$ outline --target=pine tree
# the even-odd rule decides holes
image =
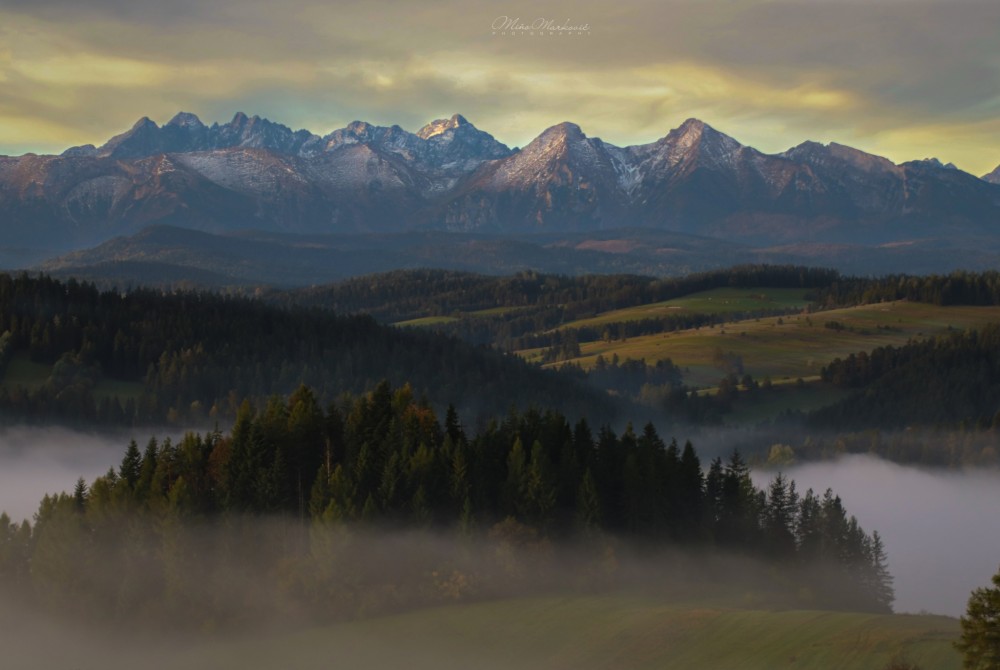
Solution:
[[[80,476],[75,486],[73,496],[74,508],[79,513],[83,513],[86,508],[89,493],[87,485],[84,479]]]
[[[577,496],[577,520],[580,527],[587,532],[600,527],[602,519],[600,500],[595,481],[589,468],[585,472],[580,484]]]
[[[531,459],[525,474],[527,512],[530,520],[541,526],[545,526],[550,519],[550,515],[556,501],[556,493],[551,476],[549,464],[542,445],[537,439],[533,444],[531,452]]]
[[[874,531],[871,537],[870,547],[871,571],[871,582],[870,591],[878,608],[886,612],[892,612],[892,604],[896,598],[893,586],[893,578],[888,569],[887,557],[884,544],[878,532]]]
[[[764,526],[768,551],[775,557],[788,558],[792,557],[796,551],[795,530],[796,512],[798,508],[798,496],[795,490],[795,482],[790,482],[780,472],[771,483],[768,490],[768,496],[764,514]]]
[[[136,442],[133,438],[129,443],[119,469],[119,475],[127,484],[130,489],[134,489],[139,480],[142,464],[142,457]]]
[[[963,654],[963,667],[967,670],[995,670],[1000,667],[1000,571],[992,577],[993,586],[977,588],[972,593],[968,602],[966,615],[960,618],[961,638],[954,646]]]

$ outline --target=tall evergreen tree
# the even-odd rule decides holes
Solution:
[[[968,601],[966,614],[960,618],[961,630],[961,637],[955,646],[963,654],[963,667],[967,670],[995,670],[1000,667],[1000,570],[991,578],[993,586],[974,589]]]

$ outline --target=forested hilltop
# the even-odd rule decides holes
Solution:
[[[143,452],[133,440],[118,467],[88,485],[81,478],[73,493],[44,497],[33,526],[0,516],[0,579],[7,589],[24,592],[58,610],[117,618],[174,618],[202,625],[227,624],[224,603],[247,581],[239,617],[254,618],[277,603],[290,612],[306,610],[332,616],[354,616],[413,604],[461,599],[542,584],[605,586],[620,583],[628,569],[615,558],[625,542],[647,553],[666,548],[694,550],[704,556],[737,555],[770,566],[765,581],[795,595],[800,606],[889,612],[894,595],[879,534],[867,535],[832,492],[798,494],[794,484],[779,474],[764,491],[756,488],[738,451],[725,462],[715,458],[704,471],[692,444],[665,443],[650,423],[637,433],[629,426],[619,435],[606,426],[594,433],[585,419],[572,425],[557,411],[512,413],[469,435],[450,409],[443,422],[405,386],[394,390],[385,382],[369,394],[322,409],[306,386],[257,410],[244,402],[232,432],[186,435],[179,443],[149,441]],[[364,551],[357,534],[425,529],[454,539],[379,545],[381,556]]]
[[[878,425],[897,429],[911,425],[949,425],[958,422],[964,427],[996,430],[1000,426],[1000,324],[993,324],[976,331],[963,332],[897,347],[883,347],[836,360],[821,371],[824,381],[847,389],[862,389],[839,402],[814,413],[811,421],[819,426],[858,427]]]
[[[797,424],[804,421],[816,429],[904,428],[908,426],[979,429],[996,425],[996,397],[1000,382],[990,344],[996,329],[967,310],[958,315],[949,308],[1000,306],[1000,273],[957,271],[946,275],[850,277],[831,270],[793,266],[745,265],[677,278],[656,278],[627,275],[570,277],[527,272],[508,277],[493,277],[441,270],[399,271],[344,281],[328,286],[265,295],[268,300],[348,311],[365,311],[380,320],[453,334],[469,341],[517,351],[539,363],[558,366],[564,374],[678,420],[696,424],[725,423],[734,406],[783,404],[790,409],[776,421]],[[805,350],[817,367],[802,372],[809,385],[776,387],[768,375],[749,376],[750,369],[769,369],[768,360]],[[987,463],[997,460],[979,444],[949,455],[929,455],[924,447],[906,446],[907,457],[933,463]],[[896,337],[901,346],[879,346],[823,361],[824,347],[844,351],[844,341],[872,342],[871,335],[893,336],[897,332],[921,338],[906,344],[907,335]],[[670,358],[675,346],[700,366],[717,369],[708,389],[689,380],[684,364]],[[960,324],[945,336],[933,337],[916,324],[933,328],[944,323]],[[733,307],[721,308],[722,289],[743,290]],[[829,398],[818,408],[790,399],[796,395]],[[928,306],[911,308],[897,318],[891,312],[893,303]],[[790,316],[803,317],[807,325],[787,333]],[[622,355],[593,353],[602,342],[606,351],[622,350]],[[700,295],[700,307],[677,300]],[[682,332],[681,339],[667,341],[663,335]],[[819,452],[814,443],[801,454]],[[696,345],[703,349],[699,356],[689,353]],[[703,333],[715,333],[720,337],[709,341]],[[766,299],[769,292],[787,299]],[[738,339],[724,338],[729,329]]]
[[[939,305],[1000,305],[1000,273],[956,271],[947,275],[862,277],[847,276],[830,269],[803,266],[758,264],[664,278],[634,275],[596,275],[572,276],[527,272],[501,277],[446,270],[403,270],[354,278],[324,286],[284,291],[264,291],[263,299],[278,304],[318,307],[344,313],[367,313],[381,322],[392,323],[434,319],[430,327],[476,343],[488,343],[504,349],[549,346],[560,341],[551,329],[601,313],[660,302],[718,288],[775,288],[802,289],[811,311],[900,300]],[[606,322],[599,327],[573,328],[573,340],[583,342],[606,338],[617,339],[800,311],[763,305],[757,309],[735,310],[722,314],[691,313],[666,315],[653,319]]]
[[[321,287],[265,293],[264,298],[273,302],[331,309],[344,313],[366,313],[383,322],[393,323],[438,316],[433,328],[475,343],[490,344],[506,350],[548,345],[555,341],[545,332],[569,322],[611,310],[654,303],[720,287],[774,287],[812,289],[828,288],[841,277],[835,270],[799,266],[743,265],[729,269],[670,278],[629,275],[596,275],[572,276],[527,272],[501,277],[445,270],[404,270],[356,278]],[[664,317],[653,323],[610,324],[613,336],[678,329],[719,322],[719,316],[689,315]],[[604,329],[577,332],[579,342],[603,337]],[[788,311],[763,308],[746,312],[747,317]]]
[[[225,425],[235,416],[242,399],[289,393],[302,383],[310,385],[325,402],[341,393],[369,391],[382,378],[400,384],[412,378],[415,390],[441,409],[451,399],[460,398],[459,411],[468,417],[501,413],[511,406],[552,405],[571,415],[610,420],[615,408],[605,394],[502,353],[438,334],[390,328],[365,315],[342,316],[329,310],[275,307],[253,299],[196,292],[164,292],[139,288],[127,292],[101,291],[87,283],[0,273],[0,412],[15,421],[65,421],[122,425],[179,422],[211,425],[217,418]]]
[[[511,406],[553,406],[568,415],[602,421],[655,418],[677,424],[804,425],[810,430],[924,427],[983,429],[994,425],[996,382],[990,350],[978,344],[991,338],[987,325],[1000,319],[1000,273],[962,273],[925,277],[850,278],[823,269],[758,265],[667,280],[625,275],[572,277],[524,273],[510,277],[489,277],[435,270],[396,272],[303,291],[245,296],[144,289],[102,291],[90,284],[39,277],[0,275],[0,414],[14,421],[125,425],[169,423],[192,426],[230,425],[244,397],[256,401],[308,384],[325,404],[342,393],[370,391],[380,379],[411,384],[439,412],[450,399],[459,398],[458,412],[467,419],[497,415]],[[947,458],[947,463],[995,462],[995,454],[975,445]],[[943,359],[942,348],[963,350]]]

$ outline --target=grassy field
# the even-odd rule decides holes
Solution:
[[[0,380],[0,384],[10,388],[22,387],[30,390],[38,388],[45,384],[52,371],[52,366],[32,362],[27,355],[15,355],[8,364]]]
[[[394,323],[393,325],[403,327],[426,327],[450,323],[458,321],[458,317],[444,316],[427,316]]]
[[[765,288],[721,288],[695,293],[684,297],[662,302],[610,311],[589,318],[567,323],[562,328],[596,327],[608,323],[660,318],[672,314],[694,313],[707,314],[726,314],[769,310],[802,309],[808,305],[809,301],[805,299],[805,289]]]
[[[429,316],[406,320],[393,323],[392,325],[403,327],[424,327],[435,326],[450,323],[457,321],[462,317],[482,318],[484,317],[501,316],[519,311],[525,309],[522,307],[496,307],[486,309],[467,312],[453,312],[454,316]]]
[[[960,658],[950,645],[957,635],[958,621],[946,617],[905,615],[884,616],[822,611],[771,611],[722,608],[699,604],[669,604],[635,596],[518,599],[438,608],[231,644],[221,644],[192,651],[180,660],[184,668],[381,668],[402,667],[433,670],[448,668],[670,669],[685,670],[770,670],[786,668],[805,670],[882,670],[893,656],[901,653],[924,669],[947,670],[960,668]]]
[[[53,366],[34,362],[25,354],[18,354],[13,357],[0,379],[0,385],[9,389],[22,388],[33,390],[43,386],[48,380],[52,372]],[[108,396],[117,396],[123,401],[128,398],[137,398],[143,390],[143,384],[139,382],[130,382],[108,379],[100,379],[93,390],[94,397],[99,401]]]
[[[585,368],[593,367],[598,354],[608,358],[615,354],[622,358],[644,358],[649,362],[669,358],[684,369],[686,383],[698,387],[713,387],[724,374],[716,361],[717,352],[732,353],[742,357],[745,372],[760,380],[768,376],[776,383],[817,376],[824,365],[836,358],[886,345],[901,345],[910,340],[946,333],[950,328],[963,329],[1000,321],[1000,307],[944,307],[901,301],[819,312],[813,314],[745,320],[722,325],[640,337],[619,341],[586,343],[581,345],[581,357],[575,361]],[[519,353],[531,360],[540,356],[541,350],[526,350]],[[835,328],[826,327],[831,321],[839,325]]]
[[[526,307],[514,306],[512,307],[504,306],[489,308],[475,311],[467,312],[466,316],[478,317],[501,316],[510,313],[514,313],[519,311],[523,311]]]

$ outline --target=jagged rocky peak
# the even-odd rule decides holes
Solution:
[[[127,132],[114,136],[98,149],[98,155],[118,158],[133,158],[158,153],[163,150],[159,126],[148,117],[145,116],[139,119]]]
[[[436,136],[441,135],[450,130],[458,128],[462,126],[472,126],[461,114],[456,113],[448,119],[438,119],[429,123],[417,131],[416,135],[422,139],[426,140]]]
[[[629,151],[641,161],[651,161],[653,165],[672,167],[682,163],[709,165],[729,165],[744,147],[738,141],[716,130],[699,119],[689,118],[677,128],[671,130],[666,136],[651,144],[629,147]]]
[[[709,146],[718,150],[725,152],[735,151],[742,147],[740,143],[731,137],[718,131],[709,125],[696,118],[689,118],[676,129],[672,130],[665,139],[680,148],[689,148]]]
[[[71,147],[62,152],[61,156],[66,157],[96,157],[99,153],[98,149],[92,144],[87,144],[85,145]]]
[[[165,126],[200,129],[205,127],[204,125],[197,115],[187,112],[181,112],[177,113]]]
[[[993,171],[987,174],[982,176],[982,179],[988,182],[996,184],[1000,184],[1000,164]]]
[[[926,168],[946,170],[959,170],[953,163],[944,164],[937,157],[929,157],[922,159],[910,161],[901,164],[905,166]]]
[[[335,130],[323,138],[328,148],[332,148],[338,145],[345,144],[368,143],[372,142],[376,137],[377,132],[381,127],[359,120],[351,121],[345,128]]]
[[[584,139],[586,136],[578,125],[569,121],[565,121],[549,128],[542,134],[555,134],[557,135],[575,139]]]
[[[160,127],[147,116],[143,116],[133,125],[131,129],[132,131],[148,129],[157,129]]]
[[[802,143],[779,155],[797,162],[807,163],[811,165],[821,165],[833,162],[847,163],[854,167],[870,172],[879,171],[897,171],[897,166],[886,158],[865,152],[846,145],[833,142],[826,145],[810,140]]]
[[[580,141],[585,140],[586,136],[578,125],[574,123],[566,121],[555,125],[547,129],[528,145],[524,150],[528,152],[532,147],[536,148],[556,144],[574,143]]]

